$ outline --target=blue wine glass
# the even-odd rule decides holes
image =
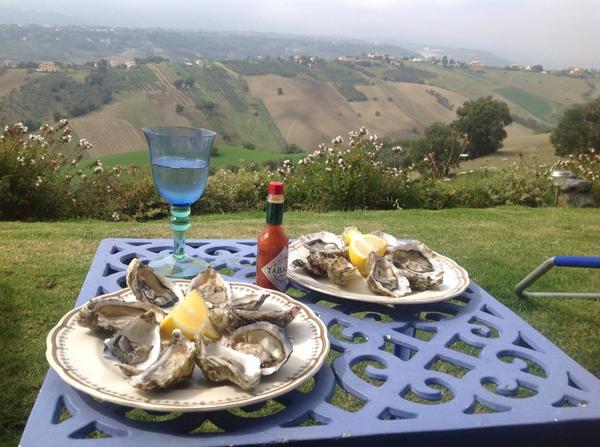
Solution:
[[[189,278],[195,276],[208,265],[203,259],[191,257],[185,253],[185,241],[186,231],[190,226],[190,205],[198,200],[204,192],[207,182],[211,150],[216,134],[211,130],[196,128],[164,126],[143,128],[149,147],[153,181],[158,192],[170,205],[170,221],[174,236],[174,249],[171,255],[151,261],[150,266],[162,275],[178,278]]]

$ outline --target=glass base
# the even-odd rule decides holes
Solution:
[[[192,278],[205,269],[208,263],[200,258],[196,258],[185,255],[181,258],[177,258],[172,254],[165,257],[153,260],[149,264],[150,267],[162,275],[173,278]]]

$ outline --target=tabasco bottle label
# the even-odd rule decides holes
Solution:
[[[283,292],[287,289],[288,279],[287,275],[288,255],[288,248],[286,246],[267,264],[262,269],[262,271],[268,280],[279,290]]]

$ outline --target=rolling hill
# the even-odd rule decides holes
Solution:
[[[94,158],[116,153],[137,151],[146,147],[141,128],[152,125],[173,125],[207,127],[219,132],[218,145],[240,146],[251,143],[261,150],[279,152],[288,144],[295,144],[310,152],[319,144],[363,126],[379,136],[400,139],[420,138],[426,126],[436,121],[448,122],[454,119],[456,110],[464,101],[488,94],[507,102],[515,121],[508,129],[509,136],[503,154],[491,158],[499,166],[505,158],[512,159],[536,146],[541,147],[546,159],[552,159],[547,130],[556,124],[564,110],[571,106],[600,96],[600,78],[579,79],[550,73],[537,73],[489,68],[477,69],[448,69],[437,65],[404,61],[401,65],[368,61],[346,64],[316,59],[312,62],[296,63],[288,59],[213,62],[201,60],[197,63],[160,62],[140,64],[127,73],[121,68],[110,68],[118,80],[110,102],[98,109],[71,119],[76,134],[91,141],[95,148],[90,156]],[[16,92],[29,92],[28,85],[56,74],[28,72],[23,69],[9,69],[0,75],[0,104],[16,107],[8,98]],[[87,65],[63,69],[63,75],[83,84],[91,69]],[[44,119],[53,121],[49,110]]]

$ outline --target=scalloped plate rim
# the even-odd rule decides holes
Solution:
[[[443,263],[445,268],[449,268],[454,272],[459,281],[459,285],[448,292],[442,292],[431,290],[409,294],[399,298],[396,298],[373,294],[360,294],[347,291],[340,287],[329,282],[326,283],[313,278],[296,268],[291,266],[292,261],[297,257],[293,255],[301,248],[301,242],[298,240],[289,245],[288,264],[288,279],[293,283],[299,286],[334,297],[356,301],[379,304],[408,305],[412,305],[427,304],[444,301],[460,295],[467,289],[470,283],[470,279],[467,271],[452,259],[433,251],[438,260]],[[427,294],[431,295],[423,300],[423,297]],[[340,235],[335,236],[341,239]]]
[[[159,404],[153,403],[151,398],[144,397],[143,393],[131,387],[132,393],[141,395],[140,401],[134,401],[117,397],[103,392],[102,390],[83,383],[70,375],[61,362],[55,358],[55,351],[59,349],[56,345],[56,339],[61,332],[69,328],[71,324],[77,324],[73,320],[83,305],[72,309],[60,318],[57,324],[51,329],[46,338],[46,358],[50,366],[59,377],[72,387],[95,398],[133,408],[139,408],[154,411],[177,412],[195,412],[216,411],[256,404],[279,396],[295,389],[317,373],[323,364],[330,349],[330,345],[325,324],[307,305],[283,293],[262,288],[251,283],[228,281],[233,286],[247,287],[263,290],[276,295],[290,303],[299,306],[309,320],[313,321],[319,329],[317,337],[312,338],[312,342],[319,346],[319,350],[312,363],[307,366],[301,375],[285,382],[274,391],[269,391],[247,398],[236,401],[206,405],[195,405]],[[130,294],[130,288],[124,288],[117,291],[94,297],[90,300],[98,300]],[[186,280],[175,280],[174,283],[180,286],[190,282]],[[231,386],[236,393],[247,393],[235,386]],[[163,392],[168,393],[170,389]]]

